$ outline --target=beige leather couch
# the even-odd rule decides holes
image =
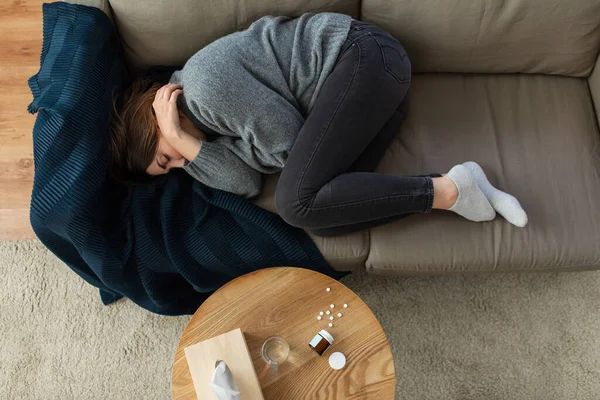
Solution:
[[[417,174],[446,171],[456,163],[474,159],[483,166],[493,184],[517,196],[530,217],[527,228],[515,228],[500,217],[488,223],[471,223],[447,211],[413,216],[371,230],[338,238],[314,239],[335,269],[362,269],[381,274],[426,274],[509,271],[574,270],[600,267],[600,140],[597,117],[600,113],[600,0],[307,0],[165,0],[143,1],[119,0],[70,0],[102,8],[113,18],[121,36],[130,68],[135,72],[156,64],[182,65],[192,54],[215,39],[248,26],[254,20],[266,14],[296,16],[305,12],[336,11],[379,25],[397,37],[408,50],[415,74],[410,91],[411,103],[408,117],[378,168],[380,172],[394,174]],[[267,178],[263,192],[256,203],[274,212],[273,194],[277,176]]]

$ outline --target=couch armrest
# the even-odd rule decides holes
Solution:
[[[600,126],[600,53],[596,61],[595,66],[588,80],[589,85],[594,105],[596,111],[596,115],[599,126]]]
[[[101,10],[114,22],[112,11],[110,5],[109,0],[61,0],[71,4],[76,4],[94,7],[98,8]]]

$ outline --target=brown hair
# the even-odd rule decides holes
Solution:
[[[123,182],[141,182],[149,179],[146,169],[150,165],[156,154],[158,144],[157,125],[152,105],[157,90],[161,87],[160,83],[145,78],[141,78],[134,81],[124,92],[119,111],[115,104],[109,131],[110,160],[110,167],[111,175],[116,179]]]

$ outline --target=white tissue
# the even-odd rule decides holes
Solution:
[[[216,362],[215,368],[210,386],[217,400],[240,400],[240,393],[229,368],[225,362],[221,360]]]

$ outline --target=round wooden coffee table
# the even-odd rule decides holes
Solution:
[[[293,400],[320,399],[374,399],[383,400],[394,399],[395,389],[395,373],[391,350],[383,330],[368,306],[351,290],[339,282],[327,276],[310,270],[287,267],[280,267],[260,270],[235,279],[221,288],[206,300],[193,316],[184,331],[177,348],[172,371],[172,399],[197,399],[183,348],[238,328],[243,332],[266,400],[277,399]],[[260,348],[265,339],[275,335],[283,336],[291,346],[289,359],[274,373],[260,357]],[[334,336],[335,342],[323,356],[318,356],[307,344],[320,329],[326,329]],[[336,351],[344,353],[347,360],[345,369],[334,371],[328,364],[329,355]],[[330,318],[317,319],[319,311],[332,311],[334,327],[329,327]],[[336,317],[340,311],[343,317]]]

